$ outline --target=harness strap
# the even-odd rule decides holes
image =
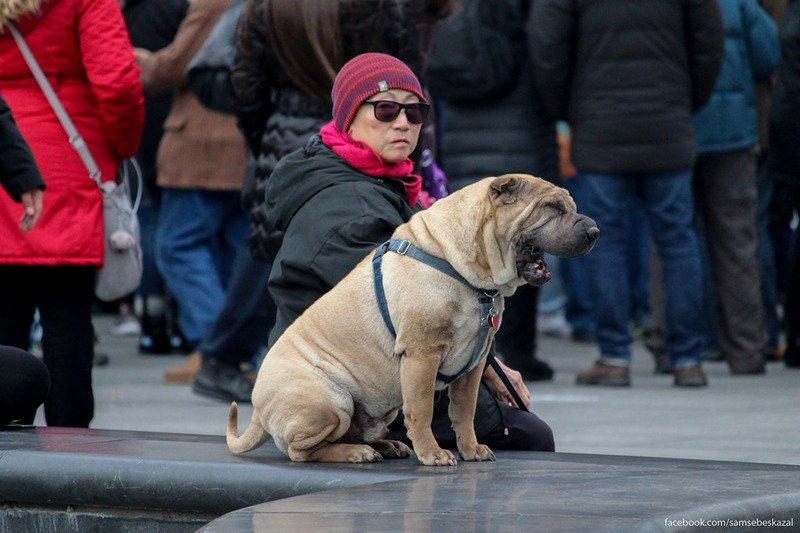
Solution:
[[[409,240],[389,240],[378,247],[373,258],[373,277],[376,296],[381,315],[391,335],[396,338],[396,331],[391,320],[385,294],[381,269],[382,258],[388,251],[411,257],[469,286],[470,284],[445,260],[427,253],[415,246]],[[493,298],[480,289],[475,289],[479,294],[481,325],[481,333],[470,360],[464,368],[456,374],[449,376],[437,371],[437,380],[442,383],[449,384],[474,368],[478,362],[489,332],[489,324],[487,318],[493,310]],[[502,370],[497,372],[502,375]]]

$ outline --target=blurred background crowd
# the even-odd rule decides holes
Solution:
[[[268,346],[277,312],[268,281],[283,238],[270,219],[265,196],[272,169],[331,120],[331,92],[335,75],[348,60],[362,52],[382,52],[399,58],[417,75],[432,106],[412,158],[424,182],[419,208],[484,177],[516,172],[537,175],[568,189],[580,210],[597,221],[602,234],[593,253],[578,259],[546,259],[554,277],[545,287],[523,286],[509,299],[495,346],[502,360],[529,382],[554,378],[548,354],[537,351],[537,335],[552,335],[597,345],[599,357],[575,377],[577,386],[630,386],[630,342],[642,339],[652,355],[654,372],[670,376],[678,387],[708,386],[702,363],[717,360],[734,374],[762,376],[770,363],[800,368],[800,249],[795,245],[800,205],[800,0],[579,1],[569,0],[0,0],[0,93],[29,152],[0,151],[0,177],[9,194],[0,197],[0,343],[41,355],[52,382],[45,409],[48,425],[89,426],[93,411],[91,368],[110,361],[95,349],[91,313],[116,313],[111,335],[136,336],[142,357],[182,353],[186,360],[163,375],[165,383],[190,385],[197,394],[224,400],[249,401],[254,371]],[[99,195],[72,151],[7,29],[16,23],[108,176],[126,158],[135,157],[142,171],[140,221],[144,267],[140,289],[122,300],[104,303],[93,299],[92,277],[102,258]],[[40,180],[15,178],[12,164],[32,155]],[[32,228],[19,229],[33,190],[40,202]]]

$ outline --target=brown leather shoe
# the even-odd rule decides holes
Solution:
[[[701,365],[696,365],[691,367],[677,368],[674,371],[674,385],[680,387],[705,387],[709,384]]]
[[[182,365],[177,366],[170,369],[165,372],[163,379],[165,383],[184,384],[191,384],[195,378],[200,369],[202,358],[201,354],[196,351],[189,354],[186,358],[186,362]]]
[[[626,387],[630,386],[630,371],[628,366],[622,366],[612,365],[599,360],[594,363],[593,367],[583,371],[579,372],[576,378],[576,383],[583,385],[596,385],[620,387]]]

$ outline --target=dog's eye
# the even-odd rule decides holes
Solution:
[[[564,204],[557,203],[553,203],[551,204],[547,204],[547,206],[555,211],[560,215],[562,215],[566,214],[566,210],[563,205]]]

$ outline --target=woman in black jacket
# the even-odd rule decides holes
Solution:
[[[306,167],[330,154],[319,139],[306,140],[331,118],[331,96],[335,75],[347,59],[365,51],[388,53],[403,60],[420,79],[427,62],[427,53],[436,21],[450,14],[457,3],[451,0],[359,0],[347,2],[339,0],[298,1],[294,0],[269,0],[248,4],[239,31],[236,60],[232,76],[239,123],[258,162],[251,214],[253,251],[274,256],[277,246],[269,236],[275,226],[284,231],[296,214],[310,199],[326,197],[319,185],[335,178],[326,172],[316,180],[299,179],[315,169]],[[277,321],[270,336],[271,345],[297,316],[347,274],[367,252],[389,238],[395,227],[410,217],[410,206],[402,203],[397,182],[370,185],[374,193],[361,198],[332,197],[330,205],[353,208],[368,200],[371,214],[363,219],[358,247],[333,240],[324,248],[325,256],[308,256],[315,242],[310,232],[336,226],[323,210],[306,219],[306,224],[295,224],[295,237],[281,247],[270,277],[270,290],[278,308]],[[514,411],[482,387],[478,409],[481,426],[477,435],[497,434],[496,448],[553,449],[552,431],[535,416],[517,424]],[[439,401],[433,424],[443,420],[435,434],[443,443],[452,434],[446,412],[447,401]],[[275,183],[268,183],[279,158],[305,145],[303,149],[284,158]],[[308,29],[301,21],[314,21]],[[339,25],[329,23],[338,19]]]
[[[770,149],[768,155],[769,170],[774,179],[782,183],[791,194],[796,212],[800,212],[800,0],[791,0],[784,17],[784,23],[780,33],[782,62],[779,68],[770,111]],[[787,278],[785,309],[787,332],[787,345],[784,360],[787,367],[800,368],[800,247],[796,243]]]
[[[276,167],[268,183],[267,196],[267,214],[269,223],[286,234],[270,275],[269,287],[278,309],[277,321],[270,336],[270,346],[313,303],[349,273],[355,265],[379,245],[389,239],[397,226],[407,221],[417,208],[422,178],[412,174],[413,164],[408,157],[416,146],[428,106],[419,83],[409,69],[395,58],[381,54],[362,54],[348,62],[340,72],[333,90],[333,119],[301,149],[283,158]],[[475,420],[476,433],[483,443],[499,449],[554,450],[551,428],[532,413],[514,409],[494,398],[505,397],[503,389],[495,384],[493,370],[489,370],[479,396]],[[447,413],[447,400],[436,401],[433,424],[434,434],[443,445],[455,444]],[[395,78],[374,76],[381,70],[406,73]],[[405,440],[401,430],[395,437]],[[377,101],[374,105],[362,105],[369,101]],[[396,103],[406,103],[405,110]]]

